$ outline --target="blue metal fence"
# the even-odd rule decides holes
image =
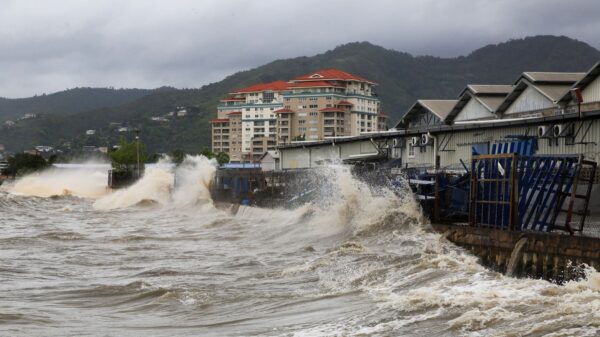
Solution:
[[[520,146],[524,142],[515,142],[513,149],[517,152],[473,156],[471,171],[469,219],[471,225],[501,229],[518,230],[551,231],[555,229],[567,230],[571,233],[582,230],[590,198],[592,179],[582,180],[580,174],[583,166],[587,164],[594,175],[597,163],[583,160],[583,156],[562,156],[558,157],[542,156],[521,156],[517,153],[529,153],[532,144]],[[560,213],[566,213],[565,226],[555,225]],[[573,210],[575,198],[583,199],[583,209]],[[579,227],[572,227],[570,223],[573,215],[580,216]],[[577,186],[583,182],[587,184],[586,193],[577,194]],[[492,148],[492,152],[510,150],[510,146],[506,145],[501,148]],[[568,208],[562,207],[568,203]]]

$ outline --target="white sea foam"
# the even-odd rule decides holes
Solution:
[[[3,187],[11,193],[26,196],[48,197],[70,195],[86,198],[97,198],[102,196],[108,194],[107,185],[107,171],[97,166],[87,166],[83,165],[75,169],[50,168],[43,171],[30,174],[18,179],[13,183]]]

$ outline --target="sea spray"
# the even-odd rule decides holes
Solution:
[[[69,195],[86,198],[97,198],[107,194],[107,171],[99,168],[97,164],[93,164],[88,169],[85,165],[81,165],[77,168],[66,169],[53,167],[39,172],[29,174],[4,187],[11,193],[26,196],[47,197]]]
[[[217,163],[215,159],[209,159],[203,156],[191,156],[187,155],[178,167],[175,173],[175,188],[172,197],[173,205],[181,207],[190,206],[199,203],[211,202],[210,188],[214,175],[216,171]]]
[[[108,210],[120,208],[126,208],[147,201],[155,202],[163,206],[182,207],[187,207],[211,201],[209,188],[216,169],[216,161],[202,156],[191,156],[187,155],[178,167],[174,168],[169,165],[157,165],[151,169],[147,169],[143,177],[130,187],[118,190],[97,200],[94,204],[94,208],[100,210]]]
[[[424,220],[420,211],[420,207],[410,192],[407,185],[402,183],[401,179],[393,185],[391,180],[386,180],[384,185],[373,185],[356,177],[352,172],[350,166],[340,165],[331,165],[322,168],[316,169],[311,179],[316,179],[318,188],[312,201],[314,222],[326,227],[342,227],[354,234],[370,230],[372,226],[378,227],[388,225],[393,227],[409,223],[423,223]]]
[[[170,169],[160,168],[147,169],[145,173],[141,179],[131,186],[126,188],[117,190],[95,201],[94,208],[100,210],[108,210],[129,207],[147,201],[156,202],[160,204],[165,205],[170,202],[170,195],[173,184],[173,175]]]

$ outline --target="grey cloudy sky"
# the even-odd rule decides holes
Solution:
[[[179,87],[196,87],[219,80],[232,73],[261,65],[275,59],[316,54],[348,42],[365,40],[385,47],[418,55],[454,56],[466,54],[486,44],[502,42],[508,39],[540,34],[566,35],[600,48],[600,1],[596,0],[374,0],[300,0],[296,1],[276,0],[197,0],[131,1],[117,0],[95,1],[59,1],[0,0],[0,97],[21,97],[53,92],[78,86],[101,86],[154,88],[164,85]]]

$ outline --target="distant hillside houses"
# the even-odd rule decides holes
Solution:
[[[17,120],[21,120],[34,119],[39,117],[38,114],[34,113],[27,113]]]
[[[231,92],[227,98],[222,99],[218,107],[217,118],[211,120],[212,130],[212,152],[227,152],[232,162],[256,162],[268,151],[274,151],[276,146],[299,141],[315,141],[330,137],[355,136],[367,132],[386,130],[386,116],[381,112],[379,99],[374,90],[376,83],[367,79],[336,69],[324,69],[285,81],[281,80],[269,83],[258,84]]]
[[[154,116],[156,117],[151,117],[152,122],[153,121],[160,122],[169,122],[169,121],[166,117]]]

